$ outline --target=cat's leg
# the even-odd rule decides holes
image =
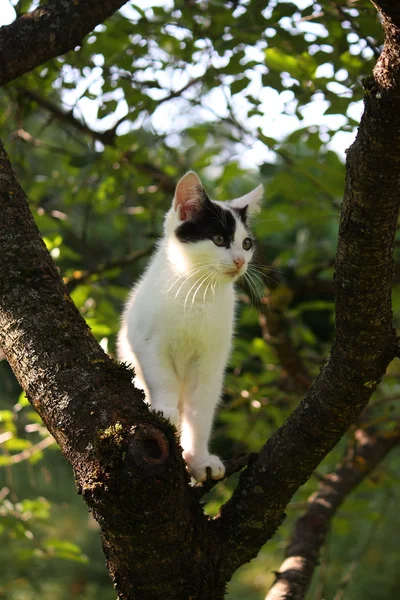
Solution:
[[[187,464],[189,472],[197,481],[204,481],[207,477],[207,468],[211,468],[211,479],[221,479],[225,473],[225,468],[219,456],[209,454],[208,444],[213,422],[215,410],[218,403],[221,391],[225,366],[225,362],[213,360],[208,357],[207,363],[202,365],[195,365],[199,367],[191,373],[186,382],[184,393],[181,432],[181,444],[184,451],[183,455]]]
[[[162,357],[158,356],[155,348],[149,347],[136,354],[136,361],[139,368],[140,378],[144,383],[143,388],[146,395],[146,401],[151,404],[151,408],[155,411],[161,411],[166,418],[174,425],[178,428],[179,422],[179,416],[178,405],[180,389],[180,384],[172,365],[167,357]]]

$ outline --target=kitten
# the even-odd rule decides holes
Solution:
[[[224,374],[230,351],[233,330],[235,299],[233,283],[245,273],[253,254],[253,241],[248,229],[248,219],[258,211],[263,192],[261,185],[243,197],[225,203],[210,201],[197,174],[189,171],[178,183],[171,208],[165,218],[164,235],[143,277],[133,289],[122,318],[122,323],[118,338],[118,356],[120,360],[132,364],[136,371],[135,385],[145,391],[146,399],[154,410],[161,411],[180,431],[180,440],[189,472],[197,481],[205,481],[209,466],[212,479],[221,479],[225,473],[225,468],[219,457],[208,453],[208,445],[214,414],[221,392]]]

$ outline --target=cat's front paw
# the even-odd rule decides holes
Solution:
[[[160,407],[156,410],[158,410],[163,413],[164,417],[170,421],[176,428],[178,428],[179,422],[179,413],[177,408],[167,407]]]
[[[207,480],[207,469],[211,469],[211,478],[215,480],[222,479],[225,474],[225,467],[219,457],[215,455],[192,456],[190,453],[184,453],[184,457],[187,464],[188,471],[193,478],[200,482]]]

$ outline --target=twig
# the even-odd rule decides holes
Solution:
[[[293,380],[297,386],[303,390],[307,390],[312,383],[312,379],[292,342],[288,333],[289,328],[283,311],[279,306],[275,306],[267,318],[265,315],[260,313],[258,319],[263,338],[267,343],[273,347],[282,366],[286,372]]]
[[[367,46],[371,49],[377,59],[380,56],[381,52],[376,46],[373,40],[368,36],[364,36],[359,25],[352,17],[352,16],[345,12],[345,11],[337,2],[333,2],[333,6],[334,6],[342,22],[347,21],[349,22],[354,33],[355,33],[362,39],[366,42]]]
[[[12,438],[13,437],[13,433],[11,431],[7,431],[1,434],[0,435],[0,444],[2,444],[6,442]],[[1,357],[0,359],[1,361]]]
[[[0,502],[2,502],[7,496],[10,493],[10,489],[8,487],[4,486],[0,491]]]
[[[390,498],[386,492],[384,511],[379,510],[379,519],[373,522],[369,530],[367,537],[359,550],[356,557],[352,561],[340,581],[333,600],[342,600],[346,589],[350,583],[356,569],[358,567],[363,556],[370,546],[377,531],[387,513]]]
[[[157,101],[157,107],[164,103],[181,96],[185,92],[197,83],[203,79],[202,75],[201,77],[190,79],[189,82],[179,89],[175,91],[172,91],[166,96]],[[109,129],[107,133],[111,135],[116,135],[116,131],[120,125],[125,121],[131,112],[139,110],[137,104],[132,111],[130,111],[118,120],[113,127]],[[143,103],[139,103],[140,108],[144,109]]]
[[[40,106],[51,113],[57,120],[68,125],[85,134],[93,140],[101,142],[104,145],[118,149],[117,143],[118,137],[113,129],[114,128],[101,132],[94,130],[74,116],[72,111],[65,111],[56,104],[44,98],[35,91],[24,87],[18,86],[19,93],[23,96],[28,96]],[[173,192],[175,188],[175,182],[165,173],[149,162],[144,161],[137,165],[141,169],[150,177],[156,180],[161,187],[167,192]],[[124,158],[130,158],[134,157],[134,152],[130,151],[124,151]]]
[[[375,435],[359,428],[356,432],[358,447],[351,459],[345,459],[337,469],[328,475],[319,484],[318,491],[309,498],[309,508],[297,522],[291,539],[285,554],[285,559],[276,575],[276,580],[266,597],[265,600],[276,600],[286,598],[293,600],[303,600],[318,561],[318,557],[329,530],[331,521],[338,509],[345,499],[373,470],[385,457],[391,449],[400,444],[400,433],[398,429],[392,433],[384,432],[379,435]]]
[[[118,268],[122,268],[132,264],[141,258],[147,256],[152,253],[154,246],[152,246],[145,249],[135,251],[127,255],[126,257],[103,263],[92,269],[83,271],[78,271],[77,274],[70,277],[64,277],[64,282],[69,292],[73,291],[77,286],[85,282],[94,276],[103,274],[111,270]]]
[[[246,454],[239,457],[226,462],[225,461],[225,466],[226,470],[224,478],[221,480],[213,480],[209,479],[202,483],[197,483],[194,487],[198,499],[200,499],[206,494],[211,491],[211,489],[221,481],[227,478],[246,467],[254,461],[257,456],[257,453],[249,453],[251,454]]]
[[[43,450],[55,442],[54,438],[52,436],[48,436],[36,444],[31,447],[26,449],[20,453],[8,456],[8,460],[7,465],[17,464],[26,460]]]
[[[313,176],[311,172],[308,170],[301,173],[314,187],[320,191],[331,204],[335,209],[340,208],[340,203],[336,197],[326,188],[323,182],[320,178]],[[296,161],[283,150],[280,148],[273,147],[273,151],[284,160],[283,161],[287,166],[292,168],[296,166]]]
[[[103,144],[109,146],[115,146],[115,133],[109,130],[104,132],[95,131],[88,127],[85,123],[74,117],[72,111],[65,111],[53,102],[43,97],[36,91],[22,86],[18,86],[17,89],[22,96],[26,96],[33,100],[37,104],[49,112],[59,121],[71,126],[95,140],[99,141]]]
[[[21,127],[13,132],[11,137],[18,138],[31,145],[35,147],[47,149],[57,153],[64,154],[71,156],[71,153],[65,148],[53,145],[39,139],[35,138],[28,132]]]
[[[303,22],[312,21],[323,17],[325,13],[322,11],[317,12],[313,13],[310,15],[299,18],[297,22]]]
[[[241,134],[248,136],[252,139],[252,144],[257,139],[265,144],[265,137],[260,133],[257,135],[246,128],[237,118],[234,113],[233,108],[223,86],[221,88],[224,95],[229,111],[229,117],[219,117],[221,122],[225,122],[235,126]],[[324,185],[322,181],[318,178],[313,176],[308,170],[302,173],[303,177],[309,180],[311,184],[315,186],[335,208],[340,207],[340,203]],[[282,148],[278,148],[276,143],[274,146],[269,148],[271,150],[281,157],[285,165],[286,165],[292,169],[296,166],[295,160],[285,152]]]

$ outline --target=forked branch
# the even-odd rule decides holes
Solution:
[[[392,449],[400,444],[400,431],[375,434],[359,429],[354,433],[358,443],[357,449],[352,457],[345,460],[337,469],[326,476],[320,483],[317,491],[309,499],[309,505],[306,511],[297,522],[291,539],[285,553],[285,559],[276,575],[276,581],[267,595],[265,600],[283,600],[287,598],[294,600],[303,600],[318,562],[320,551],[325,542],[332,520],[340,506],[350,493],[378,466],[388,453]]]

